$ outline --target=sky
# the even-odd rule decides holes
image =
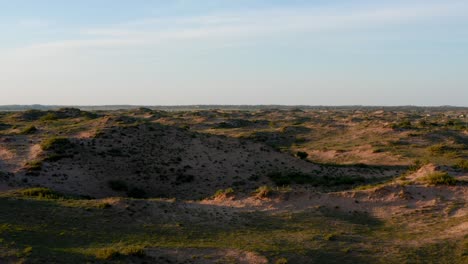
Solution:
[[[332,105],[419,105],[430,106],[447,105],[468,106],[468,0],[341,0],[131,0],[86,0],[74,1],[52,0],[0,0],[0,104],[104,105],[115,104],[150,105],[233,104]]]

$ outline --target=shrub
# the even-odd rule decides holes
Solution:
[[[194,181],[195,177],[192,175],[182,174],[178,174],[180,175],[177,175],[176,179],[175,184],[178,185],[185,183],[188,183]]]
[[[102,203],[100,203],[95,206],[100,209],[104,209],[111,208],[112,206],[112,205],[106,202]]]
[[[119,250],[117,250],[113,248],[104,248],[97,250],[95,253],[96,258],[99,259],[107,260],[112,259],[120,255],[118,251]]]
[[[45,140],[41,143],[41,148],[44,150],[51,150],[57,152],[62,153],[69,149],[73,147],[73,143],[71,143],[69,139],[60,137],[52,137]]]
[[[443,154],[449,150],[451,149],[447,146],[443,144],[435,144],[437,145],[433,145],[427,148],[428,152],[432,155],[439,155]]]
[[[427,164],[427,162],[424,162],[420,160],[416,160],[413,162],[414,163],[410,165],[408,169],[409,172],[414,172],[419,170],[423,165]]]
[[[26,169],[30,171],[37,171],[41,170],[42,166],[42,161],[38,160],[33,160],[35,161],[30,161],[25,164]]]
[[[108,185],[112,190],[120,192],[121,191],[126,191],[128,190],[128,186],[127,185],[124,181],[118,180],[109,180],[108,183]]]
[[[46,114],[45,113],[45,112],[38,110],[28,110],[23,112],[22,112],[17,115],[16,118],[20,120],[31,121],[37,120]]]
[[[453,185],[457,183],[457,180],[452,176],[445,172],[434,172],[424,177],[423,180],[428,183],[432,185]]]
[[[265,185],[257,188],[254,193],[257,198],[265,198],[271,195],[272,191],[273,191],[271,187]]]
[[[137,187],[133,187],[127,192],[127,196],[132,198],[143,199],[141,198],[146,198],[147,196],[146,192],[142,189]]]
[[[295,171],[289,172],[274,172],[267,175],[275,184],[279,186],[293,184],[291,183],[302,184],[310,184],[314,186],[321,186],[330,187],[342,185],[351,185],[366,182],[366,178],[361,176],[315,176],[313,175]]]
[[[291,177],[288,177],[288,175],[284,173],[278,172],[272,172],[267,175],[275,184],[279,186],[284,185],[288,185],[292,183],[292,181]]]
[[[57,120],[58,118],[58,116],[54,113],[49,113],[45,115],[40,118],[40,121],[48,121]]]
[[[50,155],[45,158],[44,157],[44,161],[49,162],[56,162],[64,158],[71,157],[71,156],[64,155],[52,154]]]
[[[258,181],[260,177],[257,175],[252,175],[250,176],[249,176],[248,180],[251,181]]]
[[[280,258],[275,261],[275,264],[287,264],[288,262],[288,260],[287,259],[283,257],[284,258]]]
[[[121,149],[116,148],[112,148],[112,149],[107,150],[107,154],[108,154],[113,157],[123,157],[125,156]]]
[[[101,248],[95,251],[94,254],[95,255],[97,259],[109,260],[118,258],[122,256],[134,256],[141,257],[145,256],[144,246],[126,246],[118,244],[110,247],[102,248]]]
[[[308,156],[308,153],[300,151],[298,153],[297,151],[297,155],[296,153],[297,157],[299,157],[301,159],[305,160]]]
[[[326,234],[324,237],[325,240],[330,241],[335,241],[337,239],[337,235],[336,234],[328,233],[330,234]]]
[[[22,253],[28,255],[32,253],[33,249],[31,246],[27,246],[29,247],[24,248]]]
[[[48,188],[36,187],[38,188],[32,188],[20,190],[20,194],[23,196],[30,197],[34,197],[48,199],[55,199],[64,198],[64,196],[63,195]]]
[[[391,126],[392,129],[411,129],[412,127],[412,125],[410,121],[408,120],[404,120],[402,121],[397,123],[393,123]]]
[[[23,129],[20,133],[20,134],[25,135],[27,135],[35,133],[37,130],[38,129],[34,126],[32,125],[30,126],[29,126]]]
[[[466,171],[468,171],[468,160],[462,159],[460,159],[460,161],[459,159],[455,165],[456,168]]]
[[[214,196],[215,198],[220,197],[226,197],[234,195],[234,189],[232,188],[229,188],[225,189],[220,189],[215,192]]]

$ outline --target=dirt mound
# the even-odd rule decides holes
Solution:
[[[110,126],[104,129],[95,137],[70,139],[70,146],[58,153],[51,150],[44,153],[44,159],[40,171],[36,171],[33,176],[17,175],[29,184],[46,186],[61,191],[96,197],[121,196],[125,195],[143,197],[172,197],[194,199],[205,198],[214,194],[215,190],[239,186],[248,191],[265,184],[273,184],[267,176],[270,172],[290,170],[292,169],[309,172],[318,169],[317,165],[303,161],[286,154],[278,152],[262,144],[236,139],[190,132],[184,129],[156,124],[148,124],[117,126],[112,121]]]

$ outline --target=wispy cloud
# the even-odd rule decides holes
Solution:
[[[115,47],[146,45],[154,45],[162,42],[194,40],[208,40],[228,38],[232,40],[233,38],[250,40],[267,36],[278,36],[291,33],[302,33],[341,32],[353,30],[362,30],[406,24],[423,20],[464,15],[464,11],[468,5],[461,2],[447,1],[432,3],[421,2],[411,5],[399,4],[395,6],[378,6],[371,8],[350,9],[304,8],[275,9],[230,13],[220,13],[201,16],[181,17],[149,18],[126,22],[106,27],[92,28],[84,28],[77,32],[75,39],[62,40],[36,44],[24,48],[36,52],[48,49],[56,51],[60,49]],[[41,25],[41,21],[24,21],[24,25]]]
[[[82,33],[95,36],[129,37],[147,35],[152,33],[177,38],[178,32],[182,37],[211,36],[234,34],[265,34],[300,31],[309,32],[368,28],[401,24],[432,18],[452,16],[464,13],[458,4],[441,4],[371,8],[350,10],[346,9],[340,10],[323,8],[319,9],[310,8],[300,9],[277,9],[236,13],[224,13],[201,16],[187,17],[152,18],[133,21],[104,28],[84,29]],[[209,34],[200,34],[204,30]]]
[[[17,26],[18,26],[21,28],[32,29],[36,29],[49,27],[53,25],[54,24],[50,21],[45,19],[33,18],[29,18],[27,19],[23,19],[17,22]]]

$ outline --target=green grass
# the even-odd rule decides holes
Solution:
[[[435,172],[425,176],[423,179],[423,181],[429,184],[434,185],[455,185],[457,182],[457,180],[452,176],[445,172]]]
[[[271,195],[273,191],[274,190],[270,187],[265,185],[257,188],[254,192],[255,196],[259,198],[265,198]]]
[[[21,135],[27,135],[34,134],[38,130],[34,125],[30,125],[26,127],[22,130],[20,132]]]
[[[233,195],[235,192],[233,188],[228,188],[226,189],[220,189],[216,191],[213,197],[217,197],[228,196]]]
[[[18,192],[21,196],[30,197],[36,197],[40,199],[54,199],[65,198],[65,196],[64,195],[52,190],[48,188],[36,187],[38,188],[32,188],[19,190]]]
[[[179,249],[190,248],[214,248],[227,249],[231,248],[257,252],[273,260],[284,258],[291,263],[311,262],[316,263],[400,263],[405,260],[414,263],[426,263],[430,260],[434,263],[450,259],[454,263],[462,263],[465,259],[462,240],[444,241],[413,246],[411,242],[426,237],[428,230],[438,229],[438,226],[428,226],[419,230],[407,226],[408,218],[383,221],[372,217],[364,213],[345,213],[332,208],[321,208],[300,213],[288,213],[270,214],[263,212],[246,212],[232,211],[228,214],[223,213],[227,208],[208,207],[204,208],[190,207],[180,207],[180,203],[167,200],[124,200],[126,207],[101,207],[102,202],[95,200],[64,200],[0,197],[0,250],[0,259],[18,255],[32,263],[38,262],[83,263],[90,262],[125,263],[133,259],[147,260],[146,249],[154,247]],[[442,230],[459,223],[446,223],[440,220],[439,225]],[[418,221],[426,219],[427,215],[418,215],[411,219]],[[196,221],[186,215],[196,216]],[[153,210],[160,212],[150,216]]]
[[[460,159],[456,162],[455,167],[457,168],[464,171],[468,171],[468,160],[464,159]]]
[[[41,170],[42,166],[42,161],[40,160],[32,160],[34,161],[30,161],[25,164],[26,169],[30,171],[36,171]]]
[[[0,196],[0,262],[6,260],[16,260],[28,263],[103,263],[154,262],[146,257],[146,249],[155,247],[172,249],[199,248],[237,249],[257,252],[268,257],[270,263],[396,263],[468,263],[468,237],[438,238],[433,234],[442,234],[468,220],[465,216],[443,219],[438,212],[416,212],[406,215],[397,215],[390,219],[377,219],[364,213],[344,212],[334,208],[318,208],[299,213],[287,212],[274,214],[263,212],[241,212],[228,207],[203,205],[197,206],[182,201],[125,199],[115,205],[107,200],[77,200],[46,188],[32,188]],[[337,113],[324,114],[316,112],[317,116],[299,123],[315,132],[300,134],[279,143],[286,154],[304,150],[336,150],[340,153],[355,150],[358,146],[372,145],[379,153],[397,155],[409,165],[414,161],[421,160],[413,169],[426,162],[454,166],[462,170],[467,170],[466,159],[467,155],[466,140],[461,131],[454,128],[459,123],[441,120],[434,115],[424,124],[419,124],[415,118],[398,124],[394,117],[376,118],[367,114],[358,118],[364,120],[354,126],[333,127],[333,122],[342,120]],[[18,131],[28,135],[28,139],[35,143],[44,135],[61,135],[43,141],[42,146],[49,156],[43,161],[52,162],[68,156],[67,152],[73,145],[67,138],[96,125],[85,117],[73,119],[58,119],[51,116],[42,119],[32,117],[27,121],[14,119],[13,114],[0,115],[1,123],[12,124],[10,128],[1,131],[2,135],[17,135]],[[282,172],[269,176],[277,185],[302,184],[324,187],[343,186],[348,189],[354,187],[363,189],[376,187],[373,179],[350,175],[321,177],[295,172]],[[261,132],[267,135],[276,135],[280,127],[291,126],[295,121],[287,118],[262,116],[258,113],[255,118],[271,121],[271,128],[210,130],[203,131],[235,137]],[[344,164],[361,162],[358,157],[350,156],[343,158],[319,161],[333,164],[328,167],[349,166]],[[438,175],[427,182],[434,184],[453,184],[453,178],[448,175]],[[134,188],[129,181],[125,188],[117,188],[125,195],[141,196],[142,191]],[[390,132],[372,132],[372,128],[382,128],[382,121],[396,125],[397,130]],[[167,113],[167,118],[184,127],[189,119],[178,121],[178,113]],[[41,169],[42,161],[33,161],[28,164],[29,169],[36,170]],[[452,214],[465,204],[455,204],[447,209],[447,214]],[[258,189],[258,193],[275,193],[278,189],[263,187]],[[379,169],[362,163],[359,168],[369,170]],[[203,124],[190,123],[191,129],[204,128]],[[32,127],[40,127],[40,133],[34,133]],[[114,118],[121,114],[106,112]],[[383,155],[382,164],[386,162]]]
[[[60,137],[52,137],[45,140],[41,143],[41,148],[46,151],[49,150],[61,153],[62,152],[64,152],[72,147],[73,145],[68,138]]]

